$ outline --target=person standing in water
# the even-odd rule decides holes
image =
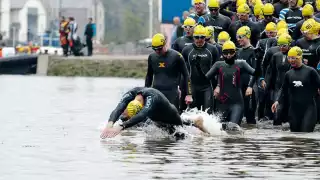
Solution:
[[[189,74],[187,68],[186,63],[182,55],[178,52],[174,50],[165,48],[166,40],[164,34],[155,34],[152,39],[152,47],[155,52],[149,55],[148,60],[148,66],[147,73],[145,81],[145,87],[152,87],[159,90],[161,92],[166,96],[168,100],[178,108],[179,108],[179,88],[181,74],[184,78],[182,79],[184,80],[183,85],[187,91],[187,95],[185,98],[186,103],[188,104],[192,102],[190,82]]]
[[[315,69],[307,66],[302,63],[302,56],[303,52],[300,47],[295,46],[289,50],[288,55],[288,60],[291,65],[292,69],[288,71],[285,75],[282,87],[278,97],[276,101],[272,106],[272,111],[276,112],[279,105],[288,102],[289,107],[289,111],[288,115],[290,127],[291,132],[313,132],[317,121],[317,112],[315,100],[315,97],[320,87],[320,79],[319,75]]]
[[[260,74],[259,62],[257,65],[257,70],[253,69],[246,61],[242,60],[236,60],[236,46],[232,41],[228,41],[223,44],[222,48],[222,52],[224,61],[220,61],[216,62],[210,70],[206,74],[202,73],[209,81],[217,75],[218,75],[218,81],[219,83],[215,91],[218,92],[218,100],[220,104],[218,106],[218,110],[222,113],[223,121],[232,122],[240,125],[243,116],[244,110],[244,105],[243,98],[241,90],[241,73],[247,73],[256,77]],[[248,85],[251,88],[255,80],[252,76]],[[246,96],[250,95],[249,92],[246,92]],[[197,64],[197,66],[200,71],[200,68]]]

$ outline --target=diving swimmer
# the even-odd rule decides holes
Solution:
[[[155,125],[173,135],[177,137],[183,137],[183,134],[176,133],[176,127],[186,125],[192,125],[198,128],[203,132],[207,132],[203,126],[203,120],[200,116],[193,119],[183,121],[180,116],[177,108],[172,104],[169,101],[161,92],[153,88],[139,87],[135,87],[124,94],[122,98],[116,108],[111,114],[107,125],[100,136],[102,139],[115,137],[124,130],[134,126],[149,119],[155,123]],[[114,123],[120,118],[125,121],[119,126],[114,126]]]

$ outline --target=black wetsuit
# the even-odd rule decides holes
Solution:
[[[191,84],[193,101],[192,106],[200,109],[207,110],[209,107],[209,112],[211,112],[213,108],[213,88],[216,84],[215,80],[210,81],[204,77],[198,70],[195,66],[196,63],[199,63],[202,71],[206,73],[209,71],[212,66],[219,58],[219,54],[216,46],[206,43],[203,47],[198,47],[194,44],[188,46],[183,49],[182,54],[184,58],[187,62],[187,66],[189,70],[191,80]]]
[[[247,22],[243,22],[239,21],[232,22],[229,28],[228,32],[230,35],[232,41],[239,47],[239,45],[237,41],[236,34],[237,36],[237,31],[240,27],[244,26],[248,26],[249,27],[251,31],[251,35],[250,39],[253,46],[256,47],[256,45],[260,38],[260,28],[258,24],[249,20]]]
[[[279,94],[278,100],[281,105],[282,102],[289,101],[289,112],[288,116],[290,125],[290,130],[293,132],[313,132],[317,121],[317,113],[315,101],[315,96],[320,85],[320,78],[318,74],[314,68],[309,67],[303,64],[300,68],[296,68],[292,69],[285,74],[284,82],[283,83],[282,88]]]
[[[320,38],[318,38],[313,40],[312,39],[311,44],[309,48],[309,51],[310,55],[308,61],[308,66],[312,67],[316,69],[317,69],[318,64],[320,59]]]
[[[273,119],[273,114],[271,110],[272,102],[272,93],[274,92],[271,92],[265,89],[259,88],[259,97],[258,116],[260,118]],[[264,56],[261,64],[262,74],[262,78],[267,79],[270,74],[268,67],[271,61],[273,54],[280,51],[280,50],[279,46],[273,46],[275,47],[270,47],[266,52]],[[271,89],[273,87],[272,84],[270,85]]]
[[[215,75],[218,75],[220,87],[219,100],[220,104],[218,105],[218,109],[223,113],[223,117],[224,121],[232,122],[235,123],[240,124],[243,116],[244,110],[244,105],[243,98],[241,90],[241,73],[247,72],[249,74],[257,76],[259,73],[259,71],[255,71],[246,61],[242,60],[236,60],[232,60],[224,61],[220,61],[216,62],[210,70],[205,76],[209,79],[213,79]],[[254,82],[254,78],[250,78],[250,86],[252,86]]]
[[[135,99],[136,95],[142,95],[144,99],[144,105],[141,111],[130,119],[122,123],[123,128],[126,129],[136,125],[142,122],[144,122],[148,119],[152,120],[158,126],[162,128],[172,134],[176,131],[174,126],[182,126],[183,122],[176,107],[168,101],[168,99],[159,91],[153,88],[145,88],[137,87],[139,88],[134,88],[123,95],[123,97],[120,102],[117,106],[115,110],[111,113],[109,121],[113,122],[117,121],[119,117],[126,108],[129,102]]]
[[[280,90],[284,79],[285,73],[291,69],[291,66],[289,62],[288,63],[287,55],[285,55],[281,52],[278,52],[273,55],[272,59],[268,68],[270,69],[270,74],[266,80],[267,87],[266,90],[270,92],[272,92],[272,98],[273,102],[275,101]],[[274,125],[281,125],[282,122],[287,122],[285,112],[287,112],[286,106],[280,106],[278,111],[275,114],[274,121]],[[269,86],[272,85],[272,87]],[[270,89],[273,88],[272,90]]]
[[[155,53],[150,54],[148,60],[148,68],[145,83],[145,87],[152,87],[162,92],[168,99],[168,100],[178,108],[179,108],[179,96],[178,87],[180,83],[180,78],[182,74],[184,78],[184,87],[188,90],[187,94],[191,94],[191,91],[188,85],[190,82],[189,75],[185,61],[180,53],[169,48],[165,55],[159,55]]]
[[[268,49],[277,45],[277,39],[274,37],[270,38],[268,38],[260,39],[257,44],[256,48],[260,50],[257,52],[256,50],[256,56],[258,60],[262,61],[263,57]]]
[[[207,15],[208,20],[205,25],[208,26],[213,26],[214,28],[214,40],[217,42],[218,37],[219,33],[223,31],[227,31],[231,23],[231,19],[228,17],[221,14],[219,14],[215,16],[213,16],[210,14],[211,15]]]
[[[192,36],[185,36],[178,38],[172,45],[172,49],[173,49],[181,53],[182,53],[183,48],[187,46],[192,44],[194,41]],[[179,108],[180,112],[183,112],[187,107],[186,103],[185,102],[185,98],[187,94],[187,90],[184,84],[185,83],[184,78],[185,77],[181,76],[180,83],[179,88],[180,86],[181,95],[179,103]]]
[[[309,48],[311,45],[312,41],[310,40],[308,40],[304,38],[301,38],[296,41],[296,46],[300,47],[302,49],[303,53],[303,59],[307,59],[309,61],[311,54]]]
[[[282,2],[278,2],[274,4],[275,11],[274,12],[274,16],[277,18],[279,18],[280,12],[282,9],[288,8],[288,4],[283,4]]]
[[[171,48],[181,53],[184,47],[185,47],[193,43],[194,41],[192,36],[182,36],[184,37],[180,37],[173,43]]]
[[[319,63],[320,59],[320,38],[316,38],[318,39],[311,40],[311,44],[309,48],[309,51],[310,55],[308,61],[308,66],[312,67],[317,70],[318,73],[320,73]],[[316,99],[317,108],[318,116],[317,118],[319,123],[320,123],[320,98],[319,94],[317,94]]]
[[[250,81],[253,77],[250,74],[246,72],[242,72],[241,75],[241,84],[242,94],[244,98],[244,115],[248,124],[256,124],[255,115],[255,113],[257,105],[254,90],[252,90],[252,95],[250,96],[246,96],[245,94],[248,87],[254,88]],[[254,70],[256,67],[256,62],[255,49],[251,46],[250,46],[246,48],[240,48],[237,52],[237,58],[240,60],[245,60]]]
[[[288,25],[292,24],[296,24],[300,21],[303,20],[302,12],[299,7],[294,7],[296,8],[289,8],[289,10],[284,16],[285,20]],[[289,28],[291,31],[290,35],[292,36],[293,34],[293,32],[296,27],[297,26],[295,26],[291,28],[290,29],[290,25]]]

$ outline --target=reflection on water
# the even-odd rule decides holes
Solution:
[[[11,179],[56,180],[73,179],[81,180],[94,179],[120,179],[211,179],[234,179],[238,178],[249,179],[320,179],[320,135],[318,126],[318,132],[306,134],[294,134],[287,131],[270,129],[268,122],[260,123],[257,128],[249,128],[241,135],[229,135],[209,137],[191,136],[184,140],[175,141],[165,136],[161,138],[145,135],[149,131],[133,130],[127,131],[114,139],[104,140],[99,139],[100,132],[98,126],[107,119],[109,114],[117,103],[123,92],[131,87],[144,84],[142,80],[115,79],[101,78],[62,78],[10,76],[0,76],[1,85],[0,92],[1,99],[0,104],[1,117],[0,122],[0,179],[6,180]]]

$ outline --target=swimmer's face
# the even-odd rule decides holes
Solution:
[[[279,48],[280,46],[280,51],[283,53],[287,53],[289,50],[290,46],[288,45],[280,45]]]
[[[288,1],[289,3],[290,8],[291,7],[295,7],[297,4],[297,0],[290,0]]]
[[[205,8],[205,4],[203,3],[198,3],[194,4],[195,9],[197,13],[202,13]]]
[[[194,26],[184,26],[184,30],[187,36],[192,36],[194,31],[192,30],[194,30]]]
[[[302,62],[301,57],[292,57],[288,56],[288,62],[290,63],[291,67],[296,68],[296,67],[300,67],[302,64]]]
[[[203,36],[194,36],[194,41],[197,47],[200,47],[204,46],[205,42],[206,42],[205,39],[207,37]]]
[[[237,36],[237,40],[240,46],[245,46],[249,40],[247,37],[243,36]]]
[[[276,37],[277,33],[276,31],[266,31],[266,34],[268,38],[275,37]]]

